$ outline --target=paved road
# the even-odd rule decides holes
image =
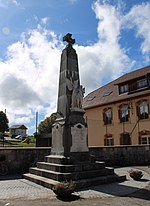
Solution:
[[[128,205],[137,206],[137,205],[142,206],[150,206],[150,167],[138,167],[138,169],[142,170],[144,175],[141,181],[134,181],[129,177],[128,172],[132,168],[121,168],[114,170],[119,174],[127,174],[127,181],[120,183],[115,183],[97,186],[85,189],[74,193],[71,200],[60,200],[56,198],[52,191],[41,186],[24,179],[6,180],[0,181],[0,206],[48,206],[46,205],[54,206],[60,206],[58,205],[64,206],[68,205],[77,206],[91,206],[103,206],[103,205],[107,206],[111,205],[118,206],[124,206]]]

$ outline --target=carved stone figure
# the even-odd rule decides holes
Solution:
[[[84,91],[81,85],[80,85],[76,88],[75,86],[72,93],[72,105],[71,103],[72,108],[78,107],[76,108],[82,108],[82,103],[83,99]]]
[[[73,82],[72,79],[70,81],[67,77],[66,79],[67,87],[69,91],[72,91],[72,96],[71,107],[74,108],[82,108],[82,104],[83,98],[85,91],[83,87],[81,86],[83,85],[79,85],[79,80],[77,80]]]

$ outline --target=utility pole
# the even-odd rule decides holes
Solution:
[[[5,136],[4,135],[5,131],[3,134],[3,148],[5,145]],[[5,114],[6,116],[6,108],[4,112]]]
[[[36,135],[37,133],[38,121],[38,112],[36,112]]]

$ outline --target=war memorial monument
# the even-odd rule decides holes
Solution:
[[[78,63],[78,58],[75,49],[71,46],[75,43],[75,39],[72,39],[72,35],[68,33],[67,35],[63,37],[63,41],[67,42],[66,48],[62,51],[61,58],[59,80],[58,105],[57,103],[57,119],[56,119],[52,129],[52,146],[50,155],[46,156],[44,162],[38,162],[36,167],[30,168],[29,173],[25,174],[24,173],[24,177],[29,180],[33,181],[46,187],[51,188],[58,183],[72,180],[75,181],[78,188],[101,184],[116,181],[121,181],[125,180],[126,176],[117,176],[114,172],[114,168],[105,168],[105,162],[97,162],[91,157],[89,152],[87,140],[88,136],[87,129],[87,125],[84,118],[84,110],[82,107],[82,101],[84,93],[84,88],[80,83]]]

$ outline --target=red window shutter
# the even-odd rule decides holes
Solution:
[[[139,144],[141,144],[141,136],[139,134]]]
[[[149,103],[147,104],[148,108],[148,114],[150,114]]]
[[[120,121],[120,109],[119,107],[118,114],[118,118]]]
[[[103,121],[105,125],[106,123],[106,115],[104,110],[103,112]]]
[[[107,146],[107,138],[104,138],[104,146]]]
[[[114,145],[114,138],[112,138],[112,145]]]
[[[140,116],[139,111],[139,106],[137,104],[136,108],[137,116],[139,117]]]
[[[121,133],[120,138],[120,145],[123,145],[123,135]]]

